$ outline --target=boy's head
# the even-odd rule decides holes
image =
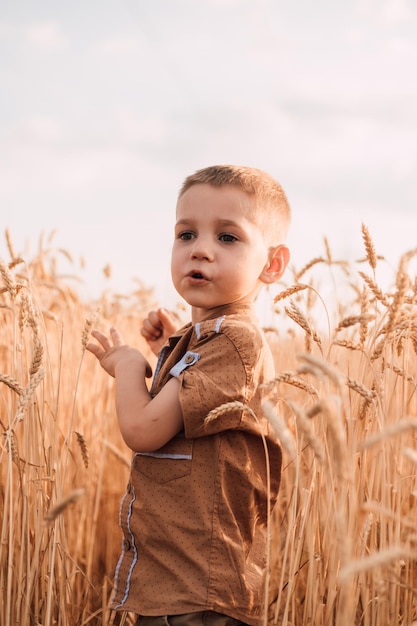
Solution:
[[[266,173],[252,168],[232,166],[213,166],[198,171],[186,179],[180,191],[177,203],[175,233],[171,262],[173,283],[178,292],[192,307],[192,317],[194,322],[204,318],[213,308],[232,303],[252,303],[262,285],[277,282],[281,277],[289,261],[289,251],[284,242],[288,227],[290,210],[286,197],[280,185]]]
[[[186,178],[179,192],[178,199],[192,186],[198,184],[209,184],[215,187],[230,186],[236,187],[248,195],[252,200],[250,206],[248,218],[260,226],[268,238],[270,245],[278,245],[283,243],[286,239],[291,217],[291,210],[283,188],[272,176],[262,170],[246,166],[226,165],[215,165],[198,170]]]

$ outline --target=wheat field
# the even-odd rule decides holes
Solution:
[[[268,383],[264,410],[279,435],[283,446],[283,469],[279,501],[270,520],[271,539],[268,554],[268,623],[283,626],[393,626],[417,624],[417,279],[413,270],[417,249],[403,254],[388,289],[379,286],[379,271],[384,264],[366,227],[362,224],[363,258],[352,264],[333,258],[328,241],[324,240],[324,252],[298,271],[292,269],[271,306],[272,324],[265,329],[276,363],[276,378]],[[156,305],[152,291],[141,288],[124,296],[105,291],[97,301],[84,303],[67,278],[57,272],[57,257],[70,254],[43,241],[33,259],[22,259],[14,250],[9,232],[5,233],[9,258],[0,260],[0,584],[0,626],[67,626],[134,623],[134,616],[107,609],[121,540],[118,524],[119,502],[129,475],[130,454],[119,434],[114,413],[112,382],[85,349],[93,325],[105,330],[114,323],[128,342],[138,346],[152,359],[138,332],[143,316]]]

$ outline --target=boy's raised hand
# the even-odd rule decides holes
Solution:
[[[124,343],[121,335],[117,329],[111,328],[109,337],[95,329],[91,333],[98,343],[88,343],[86,349],[97,357],[100,364],[107,373],[114,377],[116,372],[116,367],[122,365],[123,369],[133,363],[142,370],[145,377],[150,377],[152,374],[152,370],[148,362],[140,351]]]
[[[142,336],[145,338],[155,355],[158,355],[160,350],[167,340],[179,327],[179,319],[173,314],[164,308],[160,308],[155,311],[149,312],[148,317],[144,319],[141,331]]]

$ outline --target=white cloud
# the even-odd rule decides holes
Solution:
[[[166,118],[157,113],[148,115],[145,120],[130,107],[126,106],[121,107],[116,107],[112,114],[115,125],[115,135],[120,142],[126,145],[130,145],[139,142],[153,142],[156,146],[162,143],[169,133],[168,124]]]
[[[151,176],[149,163],[142,157],[130,151],[115,147],[95,149],[90,146],[86,147],[79,146],[76,150],[66,150],[38,143],[28,145],[15,145],[8,150],[8,161],[3,165],[0,188],[3,192],[14,193],[21,195],[23,180],[25,193],[45,193],[49,194],[87,191],[91,193],[101,193],[108,191],[123,190],[127,186],[131,188],[138,179],[138,174]]]
[[[25,119],[17,131],[17,136],[30,143],[51,144],[57,143],[65,139],[66,133],[62,122],[55,118],[40,115]]]
[[[398,23],[405,22],[412,17],[412,13],[409,4],[407,0],[386,0],[382,5],[380,12],[381,17],[383,21],[389,24],[393,24]]]
[[[24,29],[26,38],[29,44],[39,49],[47,51],[58,51],[67,49],[69,45],[70,41],[67,35],[65,35],[59,22],[52,20],[40,22],[35,22],[29,25]]]
[[[358,0],[356,4],[356,10],[359,15],[368,19],[375,19],[382,23],[389,25],[393,25],[403,22],[413,17],[413,7],[409,0]]]
[[[109,56],[121,56],[136,55],[144,50],[143,38],[135,37],[132,36],[128,37],[110,36],[91,43],[91,50],[95,55],[108,57]]]

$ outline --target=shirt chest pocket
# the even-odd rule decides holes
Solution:
[[[191,471],[193,455],[193,441],[180,436],[174,438],[162,448],[154,452],[144,453],[136,453],[133,462],[133,470],[144,477],[155,483],[162,484],[177,480],[189,475]]]

